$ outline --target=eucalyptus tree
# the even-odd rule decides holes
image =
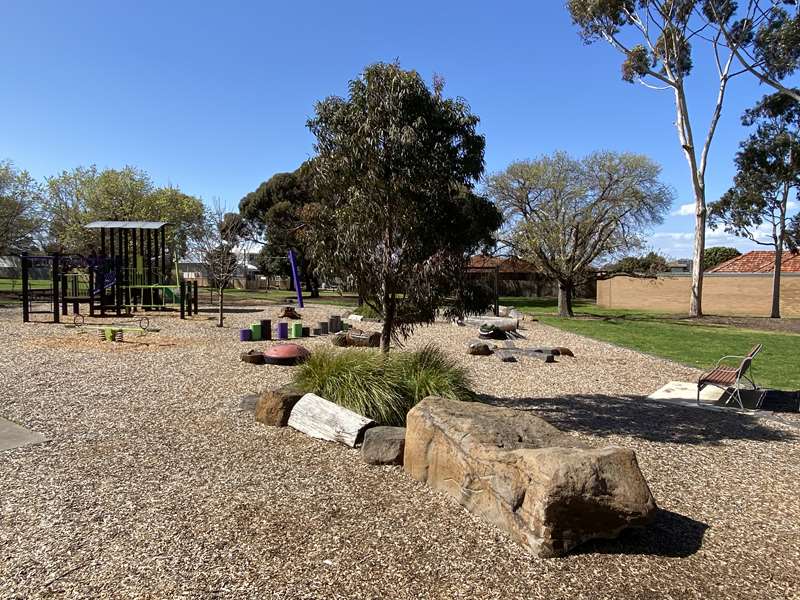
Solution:
[[[769,246],[774,250],[774,262],[771,317],[780,318],[780,289],[782,254],[784,249],[795,249],[798,242],[792,230],[790,201],[800,202],[800,105],[786,95],[776,94],[764,98],[744,115],[743,122],[746,126],[755,126],[755,130],[742,144],[736,157],[737,173],[734,178],[734,185],[716,202],[709,207],[712,227],[723,226],[726,232],[749,239],[757,244]]]
[[[695,206],[695,224],[690,312],[694,316],[702,315],[703,256],[707,215],[705,177],[710,149],[722,111],[729,81],[738,75],[749,73],[795,100],[799,98],[797,91],[784,87],[779,81],[796,70],[800,56],[800,23],[797,0],[750,0],[740,4],[732,0],[568,0],[567,7],[585,42],[605,40],[625,56],[621,76],[628,82],[638,81],[648,87],[673,91],[679,142],[689,166]],[[708,84],[717,89],[709,120],[702,124],[690,107],[686,84],[696,59],[702,57],[714,61],[718,78]]]
[[[239,211],[254,239],[263,243],[259,261],[262,269],[267,273],[290,275],[289,263],[286,258],[290,249],[295,251],[303,280],[311,297],[319,297],[319,282],[314,273],[314,265],[309,261],[301,233],[303,228],[302,213],[304,206],[314,201],[313,190],[313,169],[311,161],[307,161],[293,172],[278,173],[259,185],[257,189],[243,197],[239,205]]]
[[[598,152],[581,159],[574,159],[561,151],[552,155],[510,164],[505,170],[487,178],[487,193],[505,215],[507,226],[507,242],[517,254],[535,264],[559,283],[559,316],[573,316],[572,299],[575,287],[587,278],[590,269],[596,262],[613,258],[642,248],[645,234],[651,226],[661,222],[673,200],[673,190],[659,180],[661,168],[645,156],[625,153]]]
[[[330,97],[318,103],[308,125],[316,138],[314,168],[318,202],[304,209],[304,234],[310,255],[321,275],[344,280],[383,318],[382,351],[388,351],[392,339],[398,342],[410,334],[415,325],[432,322],[445,297],[460,290],[467,254],[487,240],[500,222],[498,213],[490,204],[470,191],[483,173],[484,137],[476,132],[478,120],[464,100],[443,97],[443,80],[435,79],[431,90],[418,73],[402,69],[399,65],[378,63],[367,67],[360,76],[350,82],[348,98]],[[476,300],[468,294],[460,294],[460,300]],[[455,310],[465,310],[477,307],[461,305]]]

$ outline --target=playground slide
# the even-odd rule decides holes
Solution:
[[[115,285],[116,281],[116,276],[114,272],[107,272],[102,282],[102,286],[95,289],[93,293],[95,295],[101,294],[101,292],[106,290]]]
[[[180,304],[180,293],[179,288],[171,288],[168,287],[164,288],[165,302],[171,304]]]

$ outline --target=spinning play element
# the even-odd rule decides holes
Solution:
[[[263,352],[264,361],[268,364],[282,365],[286,366],[295,365],[307,359],[310,354],[308,350],[296,344],[288,343],[274,346],[268,349]]]

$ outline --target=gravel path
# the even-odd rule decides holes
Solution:
[[[468,365],[487,401],[535,411],[557,426],[595,444],[615,444],[634,448],[661,509],[655,525],[612,542],[593,542],[565,559],[534,559],[502,533],[392,467],[368,467],[355,451],[308,438],[292,430],[261,427],[239,405],[241,395],[288,381],[289,369],[240,363],[235,327],[278,312],[237,307],[222,331],[204,317],[184,323],[171,316],[156,319],[162,332],[121,344],[106,344],[62,326],[20,323],[19,310],[0,310],[0,415],[53,438],[48,444],[0,452],[0,598],[58,597],[393,598],[797,598],[800,587],[800,433],[796,429],[743,416],[642,402],[638,399],[670,380],[697,377],[692,369],[529,322],[525,345],[564,345],[577,354],[552,365],[528,358],[516,364],[462,354],[472,331],[445,324],[419,329],[408,346],[436,341]],[[322,307],[301,311],[309,321],[321,319],[333,309]],[[330,342],[309,339],[309,348]]]

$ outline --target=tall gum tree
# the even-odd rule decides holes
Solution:
[[[741,145],[736,158],[737,171],[733,186],[716,202],[710,205],[710,220],[712,227],[723,226],[726,232],[749,239],[757,244],[772,247],[774,253],[771,318],[780,318],[780,294],[781,268],[784,249],[795,250],[798,241],[790,226],[792,208],[800,199],[800,105],[784,94],[777,93],[763,99],[743,116],[743,125],[755,126],[755,130]]]
[[[707,216],[705,178],[709,152],[722,111],[729,82],[734,77],[747,73],[797,99],[796,92],[782,86],[779,80],[796,70],[800,51],[800,27],[796,0],[779,2],[751,0],[741,5],[730,0],[568,0],[567,7],[585,42],[605,40],[625,56],[622,68],[622,78],[629,82],[638,81],[649,88],[671,90],[674,96],[676,115],[675,123],[681,148],[689,166],[695,207],[695,225],[691,293],[689,311],[691,316],[702,316],[703,257]],[[692,71],[694,46],[704,48],[715,63],[717,72],[716,97],[710,117],[700,133],[700,121],[692,114],[684,82]]]

